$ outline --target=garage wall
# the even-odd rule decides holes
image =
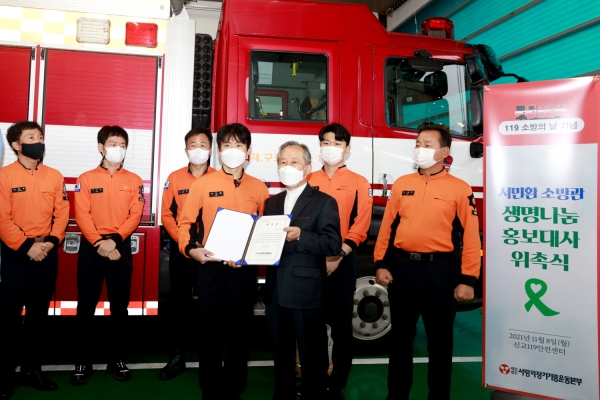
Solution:
[[[600,1],[594,0],[509,0],[501,1],[479,0],[434,0],[395,30],[399,32],[415,33],[415,18],[417,28],[423,20],[432,16],[446,16],[455,22],[455,38],[474,44],[487,44],[493,48],[500,60],[505,72],[513,72],[532,81],[564,78],[600,74],[600,51],[596,50],[600,43]],[[493,83],[514,82],[514,79],[503,78]]]

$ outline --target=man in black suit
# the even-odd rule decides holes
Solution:
[[[278,267],[270,267],[267,272],[266,293],[266,317],[272,345],[276,376],[273,400],[296,400],[294,368],[297,342],[302,368],[302,399],[321,400],[326,398],[326,384],[328,364],[327,339],[325,320],[325,308],[331,299],[327,285],[326,256],[340,255],[341,241],[338,207],[335,199],[313,188],[306,183],[306,177],[311,171],[311,151],[304,145],[290,140],[280,147],[277,158],[280,179],[286,187],[285,191],[265,201],[264,215],[292,214],[290,227],[284,229],[287,233],[287,238]]]

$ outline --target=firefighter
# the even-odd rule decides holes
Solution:
[[[83,235],[78,254],[77,288],[78,292],[77,317],[77,363],[70,382],[74,385],[81,385],[87,383],[92,372],[92,350],[94,346],[91,340],[93,333],[91,325],[100,294],[105,280],[110,307],[109,362],[106,370],[117,380],[123,381],[131,379],[131,373],[124,361],[127,352],[128,328],[128,305],[130,298],[131,277],[133,269],[131,247],[131,235],[137,227],[140,221],[145,201],[143,183],[139,176],[122,168],[128,144],[128,133],[120,126],[104,126],[97,134],[98,149],[102,156],[100,166],[83,174],[78,178],[75,188],[75,199],[76,221]]]
[[[237,266],[234,261],[220,260],[210,257],[214,253],[203,247],[219,207],[251,214],[261,214],[268,195],[268,189],[264,183],[245,173],[243,165],[249,154],[251,135],[248,129],[241,123],[226,124],[218,130],[216,142],[223,167],[218,171],[201,177],[193,182],[179,219],[178,241],[180,252],[196,261],[200,325],[198,341],[200,345],[199,354],[199,382],[204,400],[239,399],[247,385],[247,364],[249,353],[248,333],[257,287],[257,266]],[[231,234],[236,234],[233,226]]]
[[[41,372],[40,357],[43,348],[48,345],[44,340],[49,304],[55,290],[58,266],[58,246],[64,238],[69,216],[69,202],[61,173],[41,163],[45,150],[43,129],[35,122],[23,121],[13,124],[7,131],[7,143],[17,155],[17,161],[0,170],[0,244],[2,256],[1,280],[4,306],[2,310],[0,334],[0,399],[9,399],[14,391],[15,370],[18,349],[24,349],[21,365],[22,384],[44,391],[56,390],[59,386]],[[26,310],[23,326],[23,344],[18,341],[23,305]]]
[[[195,260],[185,257],[179,250],[177,242],[178,220],[192,184],[198,177],[214,172],[216,170],[209,165],[212,141],[212,135],[209,129],[199,127],[188,132],[185,137],[185,151],[189,160],[188,165],[170,174],[164,186],[162,202],[162,222],[170,238],[169,274],[170,278],[170,299],[171,307],[169,327],[167,331],[170,354],[167,365],[159,373],[159,379],[164,380],[173,379],[186,369],[185,358],[185,339],[190,327],[186,323],[190,318],[190,307],[192,300],[193,283],[196,275]]]
[[[332,300],[327,311],[327,321],[331,327],[333,342],[333,361],[334,367],[329,383],[330,398],[345,399],[345,388],[352,364],[353,338],[352,317],[357,274],[356,269],[356,249],[367,237],[372,215],[372,202],[370,184],[364,177],[349,170],[345,164],[345,158],[350,151],[350,132],[339,123],[331,123],[323,127],[319,132],[320,150],[323,168],[309,175],[308,182],[311,186],[335,198],[339,209],[342,240],[342,248],[339,255],[327,257],[327,271]]]
[[[474,286],[480,270],[480,244],[477,212],[471,188],[467,183],[449,174],[444,167],[444,159],[448,157],[452,138],[448,128],[444,125],[427,124],[419,128],[413,158],[420,169],[416,172],[398,178],[393,185],[391,197],[387,204],[375,248],[376,281],[382,285],[389,285],[390,310],[394,315],[388,374],[388,400],[408,399],[412,384],[413,368],[412,344],[418,319],[422,317],[427,336],[429,357],[428,372],[429,393],[428,399],[450,400],[453,341],[453,327],[456,311],[456,302],[466,302],[474,298]],[[456,255],[462,247],[462,259],[458,259]]]

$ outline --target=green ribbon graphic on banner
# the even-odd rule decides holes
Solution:
[[[534,305],[544,316],[554,316],[560,314],[560,313],[551,309],[547,306],[541,301],[541,297],[546,293],[547,289],[547,285],[542,279],[533,278],[526,281],[525,286],[525,291],[528,297],[529,297],[529,301],[524,305],[528,313]],[[538,284],[541,288],[537,291],[534,291],[533,286]]]

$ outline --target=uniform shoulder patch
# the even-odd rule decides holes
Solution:
[[[138,198],[139,201],[145,203],[145,198],[143,197]]]
[[[372,198],[373,196],[373,190],[374,189],[370,188],[368,190],[368,196]]]
[[[164,185],[164,189],[167,190],[169,188],[170,184],[170,180],[166,180],[165,184]]]
[[[74,191],[75,192],[80,192],[81,188],[81,184],[82,183],[78,182],[75,184]]]

